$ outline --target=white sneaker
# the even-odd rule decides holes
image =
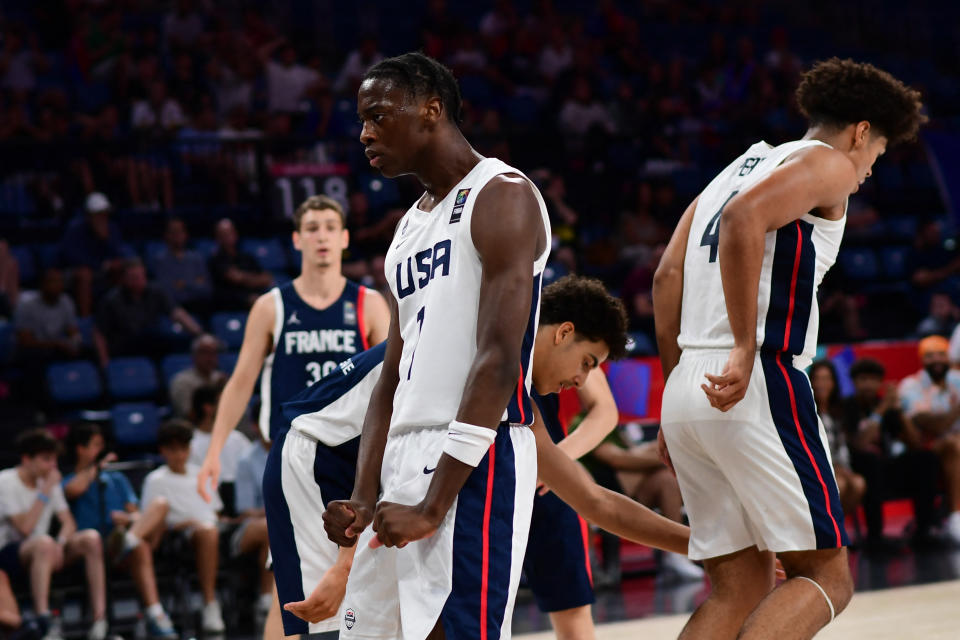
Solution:
[[[956,545],[960,545],[960,511],[954,511],[946,520],[944,529],[951,541]]]
[[[202,612],[202,630],[207,633],[216,634],[222,634],[225,630],[225,625],[222,617],[220,605],[218,601],[215,600],[205,605]]]
[[[59,616],[48,616],[42,616],[46,625],[46,631],[41,640],[63,640],[62,627],[62,623]]]
[[[89,630],[87,636],[88,640],[105,640],[108,629],[108,624],[106,619],[100,619],[94,621]]]
[[[670,552],[663,552],[661,568],[671,573],[682,580],[697,581],[702,580],[705,574],[703,569],[684,556]]]

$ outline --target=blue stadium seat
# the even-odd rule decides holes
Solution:
[[[238,359],[239,353],[237,352],[223,352],[218,355],[218,365],[220,369],[228,375],[232,373]]]
[[[108,364],[106,373],[109,393],[115,398],[120,399],[147,398],[156,395],[158,388],[158,382],[155,368],[150,359],[142,357],[131,357],[127,358],[116,358]]]
[[[86,348],[94,348],[94,340],[93,336],[95,324],[94,319],[91,315],[86,317],[77,318],[77,325],[81,338],[81,345]]]
[[[620,413],[640,418],[646,416],[648,411],[648,399],[651,382],[651,372],[649,364],[629,359],[610,363],[607,373],[608,382]]]
[[[71,405],[86,402],[92,402],[97,400],[102,396],[103,390],[98,370],[92,362],[86,361],[75,361],[77,362],[56,363],[49,366],[46,375],[47,384],[51,398],[55,403]]]
[[[885,277],[896,280],[900,280],[908,277],[907,268],[907,263],[910,251],[910,247],[900,247],[894,246],[881,249],[880,259],[882,264]]]
[[[360,178],[361,189],[367,197],[369,204],[372,209],[378,209],[388,207],[397,203],[400,197],[399,191],[395,181],[386,179],[381,176],[372,174],[364,174]]]
[[[24,246],[11,247],[11,252],[18,262],[19,272],[19,281],[21,286],[28,285],[33,285],[37,283],[39,276],[39,272],[34,254],[30,247]]]
[[[156,445],[160,417],[157,407],[151,403],[123,403],[114,406],[111,412],[114,439],[118,446],[125,447],[139,447]]]
[[[212,315],[211,320],[211,324],[214,335],[224,343],[228,349],[239,349],[242,343],[246,318],[245,314],[237,312],[220,312]]]
[[[249,238],[241,241],[241,249],[253,255],[262,269],[270,271],[284,271],[288,268],[287,256],[279,240],[275,238],[263,239],[255,239]]]
[[[161,362],[161,372],[166,386],[169,387],[171,381],[174,376],[181,371],[189,369],[193,366],[192,358],[191,354],[186,353],[184,354],[173,354],[165,356]]]
[[[876,280],[880,274],[879,267],[875,253],[871,248],[862,247],[856,248],[843,249],[839,254],[838,261],[845,276],[850,279],[864,282]]]

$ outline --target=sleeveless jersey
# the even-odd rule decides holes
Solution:
[[[363,422],[373,389],[380,376],[387,342],[381,343],[342,362],[331,372],[283,404],[282,409],[285,420],[295,429],[329,446],[334,447],[360,435]]]
[[[540,411],[544,425],[551,439],[554,443],[558,443],[566,437],[567,433],[559,417],[560,404],[559,403],[559,394],[555,393],[551,393],[546,395],[540,395],[534,391],[533,396],[536,403]]]
[[[404,342],[399,367],[399,382],[394,399],[390,431],[445,425],[455,419],[470,369],[477,351],[476,332],[482,266],[471,236],[473,207],[482,188],[495,176],[508,173],[524,176],[521,172],[495,158],[484,158],[462,179],[431,212],[421,211],[415,203],[402,219],[386,256],[385,275],[397,303],[400,331]],[[546,234],[547,247],[531,266],[533,277],[530,313],[521,348],[521,361],[516,384],[501,420],[517,424],[532,423],[530,391],[533,340],[537,329],[542,275],[549,253],[550,225],[546,207],[538,190],[530,183],[538,202]]]
[[[297,293],[292,282],[270,290],[275,302],[274,349],[265,361],[261,378],[261,405],[259,425],[264,438],[272,441],[278,432],[287,426],[281,412],[282,403],[335,369],[340,362],[367,348],[363,312],[366,288],[348,280],[341,296],[326,309],[320,310],[308,305]]]
[[[806,368],[815,354],[819,320],[816,292],[825,274],[836,260],[843,234],[846,217],[833,221],[807,214],[766,235],[758,297],[757,342],[759,351],[780,352],[793,356],[794,367]],[[722,285],[718,252],[720,219],[724,206],[734,195],[749,188],[768,175],[799,149],[826,144],[813,140],[800,140],[773,147],[763,142],[757,143],[716,177],[701,194],[694,215],[688,239],[684,264],[681,325],[678,343],[682,349],[695,348],[730,349],[734,347],[734,337],[730,326]]]

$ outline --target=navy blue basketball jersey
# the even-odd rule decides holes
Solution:
[[[263,437],[272,441],[277,433],[288,426],[281,412],[281,404],[335,369],[339,363],[368,348],[363,316],[366,288],[347,279],[343,294],[323,311],[310,306],[297,293],[292,282],[271,290],[275,303],[274,351],[266,358],[261,378],[261,407],[259,424]]]
[[[370,398],[381,371],[387,342],[381,343],[340,363],[335,370],[282,405],[282,412],[287,423],[328,446],[337,446],[360,435],[363,421]]]
[[[544,396],[539,394],[534,391],[532,395],[539,409],[547,431],[554,443],[558,443],[565,438],[567,434],[559,418],[559,395],[555,393],[551,393]]]

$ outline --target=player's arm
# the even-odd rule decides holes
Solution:
[[[663,254],[653,279],[652,294],[654,312],[656,340],[665,381],[679,361],[681,350],[677,343],[680,330],[684,268],[686,248],[694,214],[699,200],[699,195],[687,208],[680,220]]]
[[[628,497],[608,490],[597,485],[582,466],[564,454],[552,441],[546,431],[535,408],[536,422],[534,426],[538,458],[538,474],[554,493],[586,519],[607,531],[642,544],[686,555],[689,541],[689,528],[659,515]]]
[[[482,265],[477,324],[477,352],[468,375],[455,423],[451,424],[446,447],[438,463],[426,495],[416,507],[381,503],[373,520],[380,544],[400,546],[431,534],[443,519],[466,480],[493,441],[504,411],[520,377],[520,356],[523,337],[529,320],[533,279],[533,265],[547,242],[538,203],[527,181],[519,177],[498,176],[490,181],[478,195],[471,223],[471,234]],[[448,454],[455,449],[468,463]]]
[[[367,331],[367,344],[371,347],[387,339],[390,327],[391,311],[385,299],[379,292],[368,288],[365,293],[364,306],[364,325]]]
[[[399,364],[403,346],[396,303],[391,295],[389,302],[390,314],[389,334],[380,376],[373,390],[364,420],[359,448],[356,477],[351,499],[347,501],[334,501],[328,504],[323,516],[324,526],[330,540],[343,547],[355,545],[357,536],[371,521],[379,492],[381,467],[393,408],[394,395],[399,382]]]
[[[248,316],[243,340],[236,365],[225,386],[218,404],[208,451],[197,477],[197,490],[208,503],[211,498],[208,492],[208,482],[211,489],[216,489],[220,472],[220,455],[229,435],[240,421],[250,400],[256,380],[265,359],[272,349],[273,330],[275,318],[275,306],[272,294],[268,293],[257,298]]]
[[[812,210],[842,211],[847,197],[857,189],[858,180],[854,165],[845,155],[830,148],[818,146],[798,152],[752,187],[732,197],[724,208],[719,225],[719,264],[726,307],[735,343],[722,376],[706,375],[710,385],[701,385],[713,406],[723,411],[730,409],[744,397],[752,370],[757,346],[756,339],[759,282],[764,252],[765,235],[797,220]]]
[[[326,571],[308,598],[302,601],[287,603],[283,609],[312,624],[329,618],[337,614],[344,597],[347,580],[351,569],[356,546],[340,547],[335,564]]]
[[[599,368],[590,372],[583,384],[577,391],[582,406],[586,412],[577,429],[558,443],[559,449],[575,460],[596,448],[618,423],[619,413],[604,372]]]

